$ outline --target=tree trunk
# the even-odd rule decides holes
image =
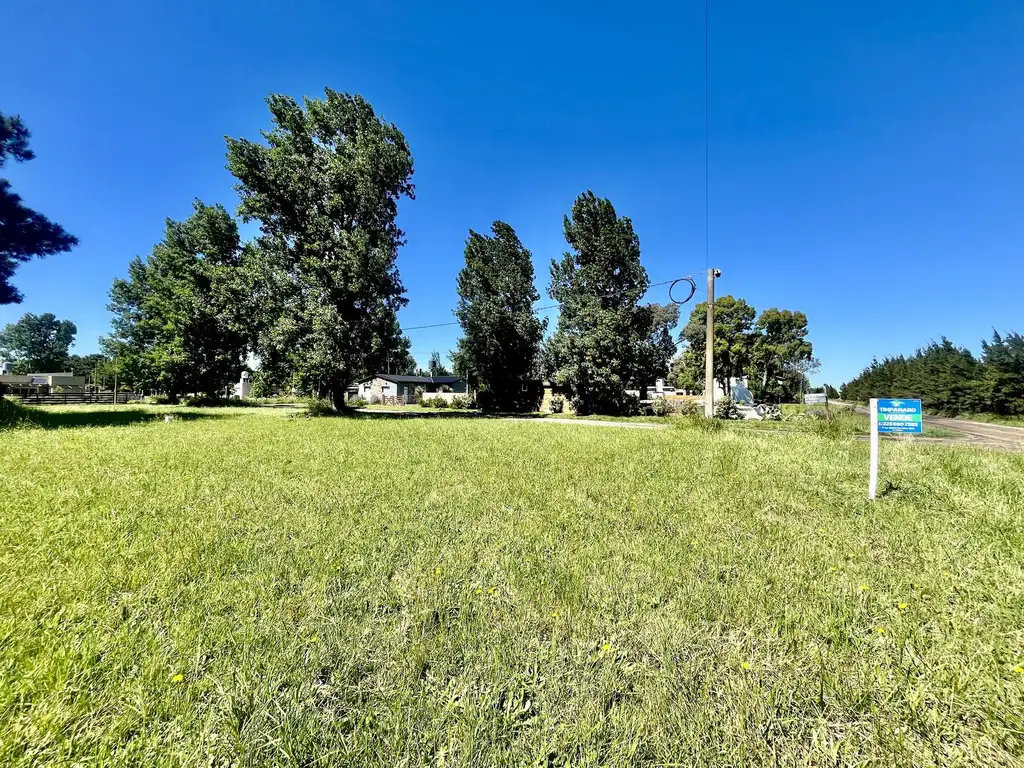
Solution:
[[[335,410],[342,411],[346,406],[347,385],[334,382],[329,386],[329,394]]]

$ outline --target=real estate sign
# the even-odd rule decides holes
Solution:
[[[868,499],[875,499],[877,488],[879,457],[879,433],[908,434],[921,434],[923,430],[922,409],[920,399],[888,399],[872,398],[870,402],[870,454]]]
[[[923,434],[923,428],[921,402],[919,399],[878,399],[871,401],[877,406],[877,428],[879,433]]]
[[[809,393],[803,395],[804,404],[827,404],[828,402],[827,395],[824,393]]]

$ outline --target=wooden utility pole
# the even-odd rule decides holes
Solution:
[[[714,313],[715,291],[715,279],[721,276],[720,270],[709,267],[707,274],[706,350],[705,355],[705,416],[711,419],[714,415]]]

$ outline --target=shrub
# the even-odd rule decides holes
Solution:
[[[639,396],[634,394],[626,393],[622,402],[621,415],[626,416],[636,416],[640,414],[640,403]]]
[[[428,396],[422,396],[419,400],[419,405],[424,408],[433,407],[433,398]]]
[[[449,403],[446,399],[439,397],[435,397],[433,407],[440,409],[445,409],[449,407]]]
[[[457,395],[452,398],[451,403],[451,408],[464,409],[472,408],[474,404],[469,396],[465,395]]]
[[[206,395],[200,395],[187,398],[181,402],[188,407],[217,407],[229,404],[229,402],[223,399]]]
[[[347,403],[350,408],[363,408],[368,406],[368,402],[365,398],[359,397],[350,399]]]
[[[652,415],[657,416],[667,416],[673,411],[672,407],[668,402],[665,397],[655,397],[652,402],[650,408]]]
[[[167,395],[160,394],[158,395],[153,395],[149,396],[144,399],[146,403],[154,405],[167,405],[172,404],[171,398]]]
[[[135,399],[131,399],[133,400],[128,400],[126,404],[131,405],[141,405],[145,404],[145,400]]]
[[[725,420],[740,420],[742,417],[735,401],[731,398],[724,398],[715,403],[714,413],[716,419]]]
[[[380,396],[375,394],[371,394],[369,401],[369,405],[379,405],[382,401]]]
[[[701,413],[701,410],[696,401],[687,400],[679,402],[675,409],[676,413],[682,416],[693,416]]]
[[[331,402],[325,398],[311,398],[306,401],[306,410],[305,415],[308,417],[319,417],[335,415],[336,412]]]
[[[565,399],[560,395],[555,395],[551,398],[549,407],[551,413],[556,414],[564,413]]]

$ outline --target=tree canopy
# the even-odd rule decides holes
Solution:
[[[803,312],[772,308],[766,309],[758,316],[756,310],[743,299],[725,295],[715,300],[715,344],[714,377],[724,392],[730,392],[732,380],[746,376],[751,390],[758,400],[783,401],[794,399],[807,384],[806,375],[814,371],[813,348],[808,339],[808,320]],[[707,302],[701,302],[695,306],[680,336],[685,348],[675,360],[671,380],[680,389],[703,391],[704,386],[704,359],[706,344],[706,322]]]
[[[564,234],[570,248],[560,260],[552,260],[549,295],[561,305],[557,328],[547,346],[545,358],[554,382],[570,389],[577,413],[621,413],[627,406],[626,389],[647,387],[651,379],[666,372],[672,352],[663,310],[638,304],[650,285],[648,276],[640,261],[640,245],[629,217],[619,217],[611,202],[588,191],[577,197],[569,215],[564,217]]]
[[[909,356],[887,357],[881,361],[875,360],[856,377],[842,386],[840,391],[843,398],[858,401],[866,401],[874,397],[920,398],[925,409],[950,415],[989,412],[1004,415],[1024,415],[1024,337],[1017,333],[1001,334],[993,332],[992,341],[982,341],[982,355],[979,360],[968,349],[957,346],[944,337],[938,342],[932,342]]]
[[[79,241],[60,226],[39,213],[23,205],[21,197],[12,191],[10,181],[0,177],[0,304],[20,303],[22,295],[10,282],[19,264],[34,258],[52,255],[70,250]],[[27,162],[35,156],[28,146],[30,135],[19,116],[6,116],[0,112],[0,169],[10,157],[16,162]]]
[[[744,300],[728,295],[716,298],[714,306],[714,376],[724,392],[731,393],[731,379],[743,376],[753,356],[755,335],[754,326],[756,311]],[[702,372],[706,346],[707,318],[707,302],[700,302],[692,310],[689,321],[680,334],[680,340],[685,344],[688,353],[687,360],[691,366],[696,365]],[[695,377],[697,381],[703,381],[703,374]]]
[[[116,279],[111,290],[112,334],[101,342],[107,355],[117,359],[122,380],[139,388],[160,388],[174,399],[185,393],[198,392],[215,395],[238,377],[244,365],[247,340],[240,312],[245,303],[240,296],[238,272],[243,257],[237,223],[221,205],[208,206],[196,200],[192,217],[184,221],[166,220],[164,240],[155,246],[146,260],[135,258],[129,265],[127,279]]]
[[[536,409],[536,404],[525,400],[522,382],[533,376],[546,323],[534,314],[533,305],[540,297],[534,285],[534,271],[530,252],[523,246],[512,227],[505,222],[495,221],[491,228],[492,236],[483,235],[470,230],[464,253],[465,263],[457,278],[459,301],[456,312],[463,334],[454,357],[455,370],[461,374],[470,373],[480,390],[477,398],[484,408],[496,410]]]
[[[395,260],[404,235],[396,223],[398,200],[404,196],[413,197],[413,160],[403,133],[394,125],[381,120],[363,98],[326,89],[324,99],[305,99],[302,106],[289,96],[273,95],[267,99],[274,128],[262,133],[266,143],[228,138],[228,167],[237,179],[241,217],[260,221],[260,236],[243,263],[252,300],[249,308],[255,350],[264,366],[294,371],[309,390],[329,394],[337,406],[342,403],[350,381],[382,369],[402,347],[396,312],[406,301]]]
[[[66,370],[69,362],[69,350],[74,342],[77,331],[76,325],[68,320],[58,320],[53,313],[34,314],[26,313],[17,322],[7,325],[0,333],[0,358],[17,363],[16,369],[19,373],[40,372],[61,372]]]

